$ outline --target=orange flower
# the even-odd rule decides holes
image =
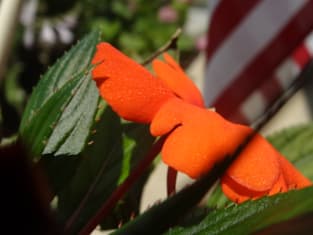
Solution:
[[[143,123],[150,123],[155,114],[166,101],[175,96],[169,89],[164,86],[162,82],[154,78],[146,69],[127,57],[107,43],[100,43],[97,47],[96,53],[92,61],[92,63],[97,65],[93,71],[92,75],[100,91],[100,94],[120,116],[127,120]]]
[[[168,54],[164,54],[165,62],[158,60],[152,62],[156,76],[152,75],[143,67],[127,57],[107,43],[99,43],[93,62],[96,66],[92,74],[97,84],[101,95],[121,117],[134,122],[151,123],[150,128],[151,135],[160,136],[171,132],[165,141],[161,151],[162,159],[169,166],[194,178],[198,178],[210,171],[214,164],[220,161],[227,156],[233,154],[240,144],[254,131],[249,127],[229,122],[215,112],[205,109],[203,99],[200,92],[179,66]],[[227,197],[236,202],[242,202],[248,199],[269,195],[295,188],[300,188],[310,185],[310,181],[303,176],[261,136],[257,134],[229,168],[221,179],[222,188]]]

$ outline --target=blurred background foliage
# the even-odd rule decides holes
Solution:
[[[168,40],[178,27],[183,27],[185,22],[188,9],[195,2],[188,0],[161,0],[155,1],[137,0],[41,0],[25,0],[21,10],[20,22],[15,37],[6,72],[0,86],[0,137],[7,137],[15,134],[19,126],[21,116],[28,98],[44,71],[79,39],[92,30],[97,29],[102,32],[102,40],[109,42],[131,57],[141,62],[163,45]],[[195,53],[194,40],[183,31],[178,43],[182,61],[188,61]]]

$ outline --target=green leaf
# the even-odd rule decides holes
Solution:
[[[85,141],[90,131],[90,128],[92,124],[98,101],[98,91],[95,85],[91,79],[90,74],[85,77],[81,78],[83,82],[79,87],[75,94],[64,110],[48,140],[46,145],[43,151],[43,154],[47,154],[54,153],[54,155],[75,155],[81,152],[84,146]]]
[[[42,78],[33,92],[25,109],[22,119],[19,132],[24,142],[26,142],[33,154],[38,157],[42,153],[55,153],[55,155],[74,155],[80,152],[84,146],[86,139],[89,134],[89,129],[92,124],[98,100],[98,93],[88,70],[89,65],[99,39],[99,35],[96,31],[88,35],[52,66]]]
[[[209,197],[207,204],[208,207],[211,208],[221,208],[225,207],[226,204],[228,204],[232,203],[224,194],[223,192],[220,184],[217,184],[210,194]]]
[[[105,104],[101,102],[101,108],[103,113],[100,112],[89,140],[90,145],[88,145],[82,154],[80,162],[75,174],[63,191],[58,194],[58,215],[60,220],[64,222],[68,221],[76,213],[71,223],[69,234],[76,234],[94,214],[111,194],[121,181],[127,176],[131,169],[137,162],[141,160],[153,143],[153,138],[149,135],[148,126],[129,124],[122,124],[116,114]],[[115,227],[120,221],[129,219],[131,213],[137,211],[142,185],[131,193],[119,205],[119,212],[106,220],[105,227]]]
[[[180,219],[188,212],[195,207],[207,192],[209,188],[211,188],[217,180],[220,175],[224,172],[229,165],[231,159],[227,158],[224,161],[218,164],[205,176],[191,185],[190,187],[185,188],[162,203],[158,205],[151,208],[144,213],[128,223],[121,228],[117,230],[112,234],[116,235],[125,234],[129,235],[150,234],[160,234],[168,229],[172,224],[176,223]],[[199,215],[195,215],[191,220],[199,220]]]
[[[22,139],[26,143],[28,148],[35,158],[39,158],[40,154],[47,142],[47,141],[53,130],[53,127],[61,115],[64,108],[69,102],[70,98],[69,96],[75,88],[79,83],[80,81],[78,76],[67,83],[53,95],[50,98],[41,108],[36,114],[36,116],[33,120],[23,127],[23,128],[20,132]]]
[[[250,234],[277,222],[284,221],[294,217],[308,213],[313,211],[313,198],[309,195],[313,195],[313,187],[310,187],[300,190],[291,191],[287,193],[277,195],[270,197],[265,197],[261,199],[253,201],[249,201],[245,203],[218,210],[212,212],[200,223],[194,226],[187,228],[175,228],[168,231],[167,235],[181,235],[186,234],[190,235],[195,234],[226,234],[239,235]]]

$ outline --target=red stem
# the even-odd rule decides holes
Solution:
[[[91,233],[96,227],[109,213],[113,209],[117,203],[125,194],[143,173],[151,164],[156,157],[159,153],[161,149],[166,138],[166,136],[163,136],[154,144],[146,156],[139,164],[130,174],[122,184],[116,188],[116,189],[104,203],[94,216],[87,223],[78,234],[81,235],[87,235]]]
[[[174,169],[170,167],[168,167],[167,176],[167,195],[170,196],[171,196],[171,195],[176,193],[176,187],[177,175],[177,171]]]

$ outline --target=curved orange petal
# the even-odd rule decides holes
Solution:
[[[171,99],[162,106],[156,114],[153,119],[150,126],[150,131],[153,136],[160,136],[168,133],[176,127],[182,124],[183,120],[181,119],[183,118],[181,114],[182,112],[181,108],[184,106],[182,102],[177,98],[172,98],[174,99]]]
[[[264,196],[268,194],[268,191],[255,191],[244,187],[244,186],[239,184],[231,178],[226,174],[222,177],[221,181],[221,185],[223,193],[232,201],[237,203],[241,203],[247,200],[254,199]]]
[[[169,99],[175,97],[171,90],[164,85],[162,81],[154,78],[152,74],[142,66],[135,62],[107,43],[101,43],[97,45],[97,50],[92,61],[92,63],[96,65],[92,72],[92,76],[96,83],[100,91],[101,96],[112,106],[113,110],[125,119],[136,122],[149,123],[155,114],[163,104],[165,102]]]
[[[223,191],[227,197],[236,202],[242,202],[250,198],[253,199],[260,197],[260,196],[271,195],[282,192],[286,192],[291,189],[307,187],[313,184],[292,166],[294,165],[289,162],[260,135],[256,135],[256,137],[242,152],[226,172],[221,181]]]
[[[266,191],[271,189],[276,181],[277,181],[280,174],[280,166],[278,157],[278,153],[261,135],[257,134],[254,137],[243,150],[234,162],[229,168],[226,172],[226,174],[239,184],[251,190],[258,191]]]
[[[288,190],[287,184],[284,176],[282,172],[281,172],[279,177],[277,181],[275,183],[271,189],[268,194],[270,196],[278,193],[287,192]]]
[[[277,193],[286,192],[288,189],[284,178],[282,174],[278,177],[278,179],[274,184],[270,190],[262,191],[255,191],[248,188],[246,188],[242,185],[238,184],[239,183],[235,181],[226,174],[222,177],[221,182],[221,184],[222,190],[227,197],[234,202],[239,203],[241,203],[247,200],[256,199],[257,199],[263,196],[270,195],[268,196],[273,195]]]
[[[193,178],[198,178],[207,173],[215,163],[234,152],[239,144],[245,139],[250,132],[250,130],[244,127],[231,124],[224,119],[218,114],[209,110],[206,110],[190,104],[186,103],[179,99],[175,98],[170,100],[165,104],[161,108],[154,118],[149,129],[153,135],[162,135],[173,130],[167,138],[163,146],[161,153],[163,161],[168,165],[175,169],[188,175]]]
[[[285,179],[288,189],[302,188],[305,187],[312,185],[312,182],[301,174],[288,160],[283,157],[284,156],[279,155],[279,159],[282,171],[282,173]]]
[[[181,68],[169,54],[164,53],[165,62],[157,59],[153,60],[152,65],[155,72],[158,78],[162,80],[176,95],[185,101],[192,104],[196,105],[200,107],[204,107],[204,101],[200,92],[198,88],[194,84],[191,79],[189,79]]]

